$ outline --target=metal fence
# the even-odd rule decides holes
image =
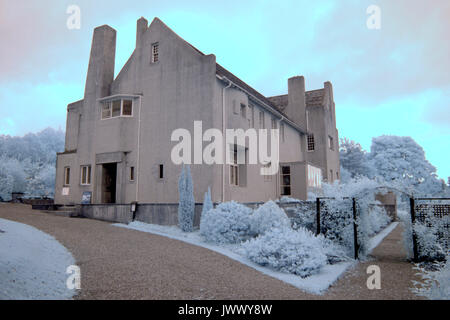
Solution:
[[[329,203],[336,198],[322,197],[312,201],[280,202],[279,206],[285,210],[291,221],[308,229],[317,235],[322,234],[326,236],[329,232],[335,231],[330,228],[330,218],[337,218],[330,214],[330,208]],[[359,207],[356,198],[344,198],[343,200],[345,203],[342,210],[339,215],[340,221],[334,221],[334,223],[338,223],[342,225],[352,226],[354,254],[354,258],[358,259],[359,246],[358,239],[358,229],[357,222]],[[314,212],[314,215],[309,215],[306,213],[311,213]],[[300,212],[305,214],[299,214]]]
[[[410,203],[411,221],[413,226],[418,222],[419,222],[431,229],[432,228],[438,229],[436,231],[437,240],[445,252],[449,255],[450,249],[450,198],[410,198]],[[418,243],[418,236],[413,228],[412,233],[414,261],[424,260],[428,258],[421,250],[422,249]]]

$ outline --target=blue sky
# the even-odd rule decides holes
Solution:
[[[83,98],[83,94],[93,28],[107,23],[117,30],[116,75],[120,70],[134,49],[136,20],[143,15],[150,21],[157,16],[182,37],[205,53],[215,53],[217,61],[266,96],[287,93],[287,78],[296,75],[305,75],[307,90],[322,88],[325,81],[333,82],[339,135],[359,142],[369,151],[372,137],[384,134],[411,136],[424,148],[429,161],[437,167],[439,176],[446,179],[450,174],[450,42],[448,42],[450,1],[444,0],[427,1],[333,0],[305,1],[189,1],[39,0],[0,0],[0,35],[3,40],[0,57],[0,134],[20,135],[41,130],[49,126],[65,129],[66,104]],[[67,7],[74,4],[81,8],[81,30],[70,30],[66,27]],[[365,24],[368,17],[366,10],[373,3],[381,8],[381,30],[369,30]]]

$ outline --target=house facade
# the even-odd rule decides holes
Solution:
[[[218,64],[214,55],[205,55],[181,38],[156,17],[149,26],[146,19],[142,18],[137,21],[136,49],[114,80],[116,31],[107,25],[94,29],[84,99],[68,105],[67,112],[65,151],[57,155],[55,202],[59,204],[78,204],[86,194],[90,203],[178,203],[178,180],[182,165],[173,162],[171,155],[177,143],[171,138],[175,130],[183,128],[195,135],[194,122],[201,123],[202,132],[214,128],[224,132],[228,129],[279,129],[279,171],[273,175],[261,175],[261,168],[268,167],[271,163],[243,164],[235,162],[233,155],[238,153],[248,159],[249,139],[244,142],[223,143],[223,154],[230,152],[233,163],[221,164],[205,164],[193,155],[191,167],[195,200],[200,203],[206,190],[210,187],[213,202],[234,200],[241,202],[267,201],[284,195],[305,200],[309,188],[319,188],[322,180],[333,181],[339,179],[338,133],[336,127],[335,108],[331,83],[326,82],[323,89],[305,92],[305,79],[299,76],[288,79],[288,95],[273,97],[265,97]],[[209,142],[203,141],[199,147],[203,150]],[[191,141],[192,149],[196,148],[195,141]]]

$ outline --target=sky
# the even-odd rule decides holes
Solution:
[[[304,0],[210,1],[98,0],[0,0],[0,134],[22,135],[49,127],[65,129],[67,104],[83,98],[93,28],[107,24],[117,30],[117,41],[115,75],[119,72],[133,51],[136,37],[136,21],[142,16],[150,21],[157,16],[179,35],[206,54],[215,53],[218,62],[264,95],[271,96],[287,93],[287,78],[298,75],[305,76],[307,90],[322,88],[325,81],[332,81],[339,135],[357,141],[369,152],[372,138],[383,134],[410,136],[424,148],[428,160],[435,166],[440,177],[446,179],[450,174],[450,0],[320,0],[314,1]],[[380,29],[369,29],[366,22],[374,12],[366,13],[370,5],[376,5],[380,10]],[[80,29],[69,29],[66,24],[72,13],[67,10],[72,4],[80,8]]]

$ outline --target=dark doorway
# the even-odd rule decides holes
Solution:
[[[116,203],[116,189],[117,167],[117,163],[111,163],[107,164],[103,164],[102,173],[102,203]]]

